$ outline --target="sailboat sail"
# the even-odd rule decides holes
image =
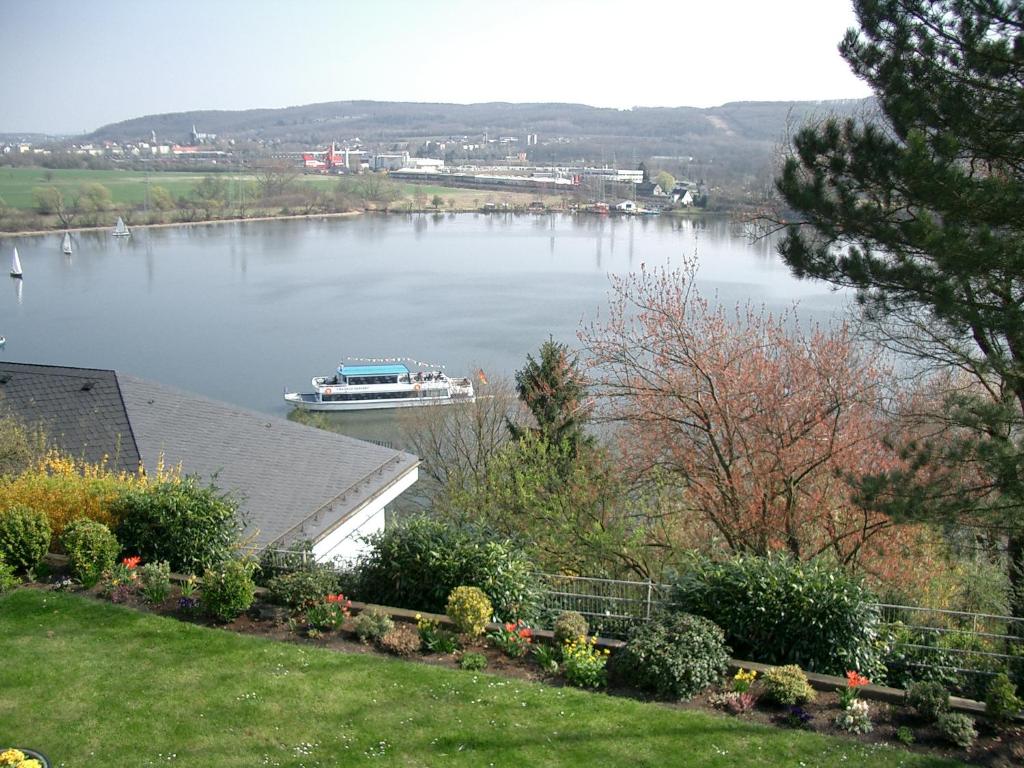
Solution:
[[[16,246],[13,251],[11,266],[10,275],[18,278],[22,277],[22,267]]]
[[[131,234],[129,230],[121,217],[118,217],[116,225],[112,234],[115,236],[128,236]]]
[[[62,252],[67,255],[72,254],[72,244],[69,232],[65,232],[62,245]]]

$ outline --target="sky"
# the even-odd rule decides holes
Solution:
[[[84,133],[105,124],[144,115],[191,110],[265,108],[354,99],[433,102],[569,102],[624,109],[636,106],[712,106],[739,100],[804,100],[860,98],[870,94],[837,53],[837,44],[855,19],[849,0],[474,0],[244,0],[0,0],[0,132]]]

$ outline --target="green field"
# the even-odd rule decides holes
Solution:
[[[71,191],[83,183],[100,183],[110,190],[114,204],[140,205],[145,200],[146,174],[138,171],[55,170],[33,167],[2,167],[0,171],[0,197],[9,207],[30,210],[36,205],[31,191],[36,187],[55,186],[63,190]],[[188,194],[195,184],[202,178],[203,174],[153,173],[148,175],[150,185],[164,187],[175,197]]]
[[[865,746],[855,741],[757,725],[731,718],[561,688],[362,654],[346,654],[199,627],[79,596],[22,588],[0,600],[0,747],[12,744],[40,749],[63,768],[172,765],[241,768],[264,765],[308,768],[373,763],[390,766],[551,766],[695,766],[951,766],[955,763],[888,747]]]
[[[0,197],[8,207],[28,211],[35,209],[33,188],[54,186],[69,192],[86,183],[100,183],[110,190],[114,207],[141,205],[145,200],[147,184],[166,188],[175,199],[189,195],[195,185],[207,174],[163,172],[147,174],[141,171],[119,170],[52,170],[35,167],[1,167],[0,172]],[[486,202],[502,202],[524,205],[535,199],[543,199],[550,204],[556,204],[559,198],[520,192],[500,192],[470,189],[449,188],[432,185],[417,185],[399,182],[395,184],[405,200],[412,201],[419,195],[423,197],[427,206],[436,194],[444,200],[444,209],[452,199],[458,209],[475,208]],[[298,181],[330,192],[342,185],[351,190],[359,184],[359,178],[310,175],[300,177]],[[225,174],[230,183],[237,178],[253,184],[253,177],[248,175]]]

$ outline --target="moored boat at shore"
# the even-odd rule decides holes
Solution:
[[[112,231],[112,235],[116,237],[126,237],[132,234],[121,217],[118,217],[114,230]]]
[[[437,369],[412,371],[404,364],[339,365],[334,376],[312,378],[313,393],[286,392],[283,399],[300,410],[317,411],[342,411],[395,408],[472,402],[476,397],[470,378],[454,378]]]

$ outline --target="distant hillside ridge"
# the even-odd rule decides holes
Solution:
[[[565,103],[511,103],[497,102],[470,104],[363,101],[330,102],[273,109],[203,110],[143,116],[103,126],[86,137],[92,140],[129,141],[147,137],[154,131],[160,141],[187,141],[194,124],[198,131],[236,139],[311,144],[358,137],[365,142],[417,140],[455,136],[519,136],[536,132],[542,141],[556,138],[611,141],[618,146],[625,140],[645,144],[668,144],[667,150],[689,139],[730,136],[754,142],[778,140],[789,123],[800,122],[814,115],[836,114],[846,116],[864,108],[868,100],[757,102],[733,102],[710,108],[680,107],[637,107],[626,110]]]

